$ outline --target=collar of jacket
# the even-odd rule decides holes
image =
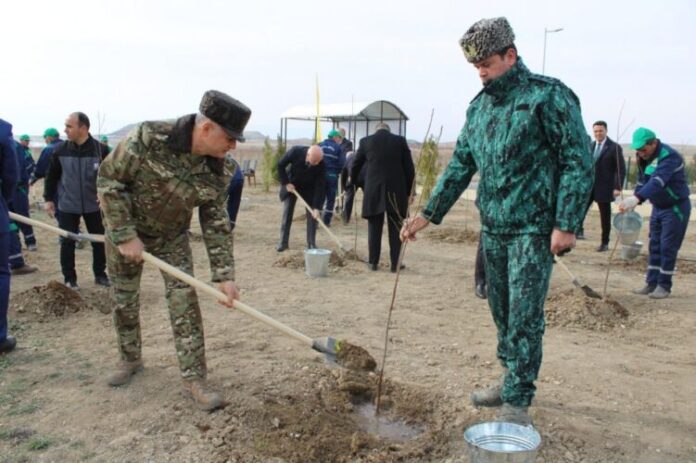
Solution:
[[[191,153],[192,145],[192,140],[193,130],[195,123],[196,114],[191,114],[180,117],[176,120],[167,141],[167,146],[174,151],[180,153]],[[209,169],[217,175],[224,175],[224,159],[220,159],[209,156],[204,156],[205,161]]]
[[[84,143],[80,145],[72,141],[67,140],[68,146],[70,150],[78,152],[78,153],[92,148],[95,141],[92,136],[88,132],[88,137]]]
[[[506,73],[494,80],[484,87],[483,91],[497,100],[503,98],[513,89],[522,83],[526,82],[530,74],[530,72],[523,62],[521,57],[519,55],[516,62]]]

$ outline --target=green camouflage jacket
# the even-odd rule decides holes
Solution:
[[[191,141],[195,115],[187,115],[174,122],[144,122],[135,127],[117,146],[101,164],[97,182],[101,208],[103,212],[107,237],[116,245],[126,242],[138,236],[149,241],[153,239],[166,244],[167,238],[188,232],[194,207],[198,207],[204,241],[209,255],[213,281],[234,280],[233,242],[224,206],[228,176],[224,169],[222,160],[191,154]]]
[[[495,234],[549,234],[554,227],[564,231],[576,231],[582,221],[592,185],[594,173],[578,99],[573,92],[559,80],[530,73],[519,57],[517,63],[506,73],[489,84],[474,98],[468,109],[466,122],[458,138],[453,156],[422,213],[430,221],[437,224],[462,194],[476,171],[480,173],[477,197],[483,231]]]

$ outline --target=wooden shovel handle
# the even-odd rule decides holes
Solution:
[[[190,285],[210,295],[220,301],[225,302],[229,299],[223,292],[167,263],[147,252],[143,252],[142,255],[143,260],[155,266],[161,270]],[[311,347],[313,344],[313,340],[307,336],[279,322],[249,306],[237,300],[232,303],[234,308],[258,320]]]
[[[562,269],[567,273],[574,283],[578,282],[577,278],[571,272],[559,256],[555,256],[555,260],[557,264],[559,264]]]
[[[341,251],[344,251],[345,249],[339,239],[335,236],[324,222],[320,218],[316,220],[319,224],[335,242],[338,246]],[[302,203],[309,213],[313,213],[313,210],[296,190],[291,191],[298,199]]]
[[[149,253],[144,251],[142,255],[143,260],[193,287],[202,291],[210,295],[220,301],[226,302],[229,298],[223,292],[165,262]],[[281,323],[245,304],[237,300],[232,303],[234,308],[258,320],[311,347],[313,346],[314,341],[307,336]],[[70,235],[80,236],[42,222],[38,221],[10,212],[9,215],[14,220],[36,226],[47,230],[65,237],[70,237]],[[85,235],[97,241],[104,242],[104,235]]]
[[[34,226],[45,229],[64,237],[77,240],[85,240],[93,242],[104,242],[104,236],[95,234],[83,234],[73,233],[51,225],[24,216],[13,212],[9,212],[9,216],[12,220]]]

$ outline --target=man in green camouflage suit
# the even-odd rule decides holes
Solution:
[[[236,146],[236,141],[244,141],[243,131],[251,113],[245,105],[223,93],[211,90],[205,93],[200,105],[200,113],[184,116],[173,122],[143,122],[134,128],[101,165],[98,178],[99,198],[105,221],[107,260],[114,287],[116,303],[114,318],[121,360],[107,381],[112,387],[127,384],[133,375],[143,369],[139,315],[139,286],[142,270],[142,252],[146,251],[189,274],[194,274],[188,234],[193,208],[198,207],[203,236],[210,260],[212,279],[228,297],[228,306],[239,297],[234,280],[233,241],[225,211],[225,204],[228,176],[223,172],[224,155]],[[206,370],[203,325],[196,294],[190,286],[163,272],[167,299],[184,389],[204,410],[211,410],[224,405],[222,397],[205,386]]]
[[[571,90],[558,80],[531,73],[522,62],[514,45],[514,34],[506,19],[502,17],[477,21],[459,41],[467,59],[478,71],[484,87],[469,106],[465,125],[459,135],[453,156],[422,213],[406,222],[402,230],[402,240],[414,240],[416,233],[431,222],[438,224],[467,187],[474,173],[479,172],[478,198],[482,225],[489,304],[498,332],[497,355],[504,369],[502,381],[489,388],[473,392],[472,400],[476,406],[502,406],[497,419],[531,425],[527,409],[533,398],[542,356],[542,339],[545,327],[543,307],[551,273],[553,256],[575,246],[575,230],[579,226],[592,183],[592,165],[578,99]]]

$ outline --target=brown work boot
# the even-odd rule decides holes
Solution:
[[[207,387],[205,380],[199,379],[185,380],[183,382],[183,390],[184,394],[190,397],[195,401],[199,408],[205,411],[211,411],[216,409],[225,407],[227,404],[219,393],[211,390]]]
[[[504,380],[508,370],[505,368],[500,378],[494,383],[485,388],[474,390],[471,395],[471,401],[474,406],[493,407],[501,406],[503,402],[502,401],[501,394]]]
[[[533,425],[532,418],[528,415],[528,406],[516,406],[508,403],[504,403],[496,416],[495,421],[502,422],[512,423],[524,426],[529,426]]]
[[[11,274],[15,276],[29,274],[38,271],[38,268],[27,264],[22,265],[24,266],[13,268],[11,270]]]
[[[127,384],[136,373],[142,371],[144,367],[142,360],[138,360],[131,362],[121,360],[117,365],[112,373],[107,377],[107,382],[110,386],[115,387]]]

